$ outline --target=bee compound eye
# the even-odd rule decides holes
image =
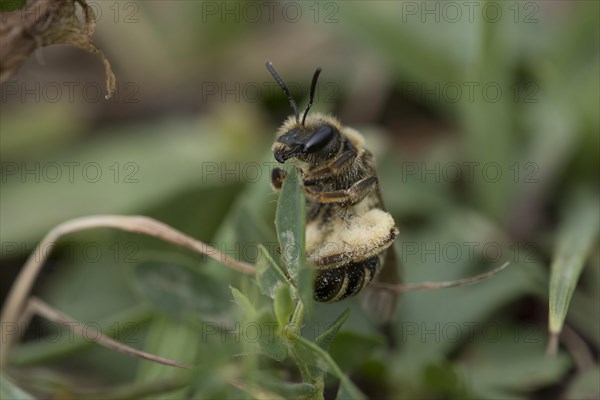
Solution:
[[[304,146],[304,151],[308,153],[313,153],[321,149],[327,145],[333,138],[335,132],[333,127],[329,125],[324,125],[317,130],[308,140]]]

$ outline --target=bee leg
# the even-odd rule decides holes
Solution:
[[[339,169],[345,164],[351,161],[356,158],[357,154],[355,149],[351,148],[340,155],[333,165],[333,167],[329,166],[313,171],[313,174],[318,174],[322,177],[330,176],[338,174]],[[309,185],[313,184],[318,180],[307,180],[304,185]]]
[[[308,206],[307,215],[307,222],[309,222],[315,219],[318,215],[323,205],[320,203],[313,203]]]
[[[272,170],[271,177],[271,185],[274,191],[279,192],[287,175],[286,171],[280,168],[275,168]]]
[[[315,192],[307,189],[308,194],[312,196],[317,203],[338,203],[343,206],[354,205],[361,201],[368,194],[376,188],[378,181],[376,177],[370,176],[355,183],[349,188],[345,190],[326,192]]]
[[[354,159],[357,155],[356,150],[352,148],[341,154],[341,156],[335,161],[334,166],[339,169],[342,165],[343,165]]]

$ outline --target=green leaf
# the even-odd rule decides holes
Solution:
[[[261,349],[270,357],[278,361],[284,361],[288,354],[288,348],[281,335],[276,331],[277,324],[270,310],[264,309],[257,315],[257,327],[259,335],[258,338],[258,343]],[[243,331],[249,332],[249,328]]]
[[[260,387],[263,387],[269,391],[282,396],[286,399],[302,399],[311,398],[315,395],[316,391],[315,385],[304,383],[289,383],[258,376],[257,382]]]
[[[274,298],[276,292],[279,287],[288,280],[284,273],[276,262],[272,258],[265,247],[261,244],[258,245],[259,251],[259,256],[256,263],[257,273],[257,283],[262,293],[272,298]]]
[[[282,257],[287,268],[288,272],[293,279],[297,279],[299,268],[304,262],[305,228],[306,215],[305,214],[305,201],[304,194],[300,186],[296,168],[290,168],[282,187],[276,210],[275,224],[279,243],[281,247]]]
[[[280,285],[275,294],[274,302],[274,306],[275,314],[277,318],[278,325],[280,331],[289,321],[291,316],[294,311],[294,304],[289,286],[285,285]]]
[[[283,184],[277,206],[275,222],[278,240],[281,248],[283,259],[290,277],[298,283],[299,296],[304,304],[304,308],[307,314],[311,316],[313,299],[313,289],[312,270],[307,265],[305,257],[305,227],[306,221],[305,198],[299,182],[296,167],[294,166],[288,170],[288,174]]]
[[[159,310],[172,318],[180,318],[190,314],[198,315],[207,320],[213,320],[226,314],[231,306],[222,282],[217,281],[210,275],[199,271],[194,271],[184,266],[172,263],[151,261],[138,264],[135,269],[136,284],[143,296]]]
[[[247,297],[237,289],[233,287],[229,287],[234,298],[235,303],[237,304],[241,311],[243,317],[245,321],[256,321],[257,317],[257,313],[255,309]]]
[[[310,317],[312,314],[314,299],[314,293],[315,269],[305,262],[303,262],[298,275],[298,294],[303,304],[306,315]]]
[[[288,331],[285,331],[284,335],[287,341],[292,344],[291,349],[293,355],[299,367],[305,381],[308,380],[314,383],[322,380],[328,369],[326,362],[325,362],[309,348],[303,344],[299,343],[295,336]]]
[[[329,328],[315,339],[315,342],[321,346],[326,351],[329,347],[329,346],[338,333],[341,327],[347,320],[350,314],[350,309],[346,309],[329,327]]]
[[[558,232],[556,251],[552,260],[549,299],[549,323],[550,339],[547,350],[552,353],[556,352],[558,337],[562,329],[571,298],[584,265],[592,250],[597,244],[596,240],[600,228],[599,223],[600,215],[597,196],[589,196],[580,198],[569,203],[567,215],[561,223]]]
[[[366,399],[366,397],[352,382],[342,371],[330,355],[324,350],[316,344],[299,335],[291,333],[294,346],[294,350],[295,354],[300,356],[302,360],[310,366],[313,371],[315,367],[323,371],[329,370],[333,375],[340,379],[340,383],[343,387],[348,399]],[[315,376],[311,374],[312,378],[317,380]]]
[[[287,357],[288,351],[282,337],[276,332],[277,322],[270,309],[265,308],[259,311],[256,310],[247,297],[236,288],[231,287],[231,291],[235,302],[239,307],[242,313],[243,322],[239,328],[239,334],[242,340],[252,345],[258,345],[264,352],[268,356],[278,361],[282,361]]]

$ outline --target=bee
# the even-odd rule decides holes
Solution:
[[[271,63],[267,62],[266,67],[288,98],[293,114],[287,118],[276,134],[272,150],[275,159],[282,164],[291,159],[295,162],[307,202],[306,257],[316,265],[316,274],[314,286],[314,299],[319,302],[335,302],[360,293],[371,281],[380,276],[387,282],[394,283],[399,282],[392,245],[399,232],[391,215],[385,211],[380,193],[373,155],[366,149],[364,137],[357,131],[343,125],[333,116],[321,114],[307,115],[313,103],[317,81],[322,68],[317,69],[313,75],[308,103],[301,119],[295,101],[284,82]],[[271,182],[274,191],[279,191],[286,177],[286,171],[280,168],[273,168]],[[384,313],[393,313],[394,300],[380,298],[378,302],[388,309]],[[388,292],[381,296],[391,296]]]

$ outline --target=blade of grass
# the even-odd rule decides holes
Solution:
[[[548,354],[556,355],[558,344],[558,337],[562,330],[571,298],[585,263],[593,248],[597,245],[596,238],[598,238],[600,213],[597,196],[587,196],[568,203],[567,214],[559,227],[556,250],[552,261],[549,300],[549,330],[550,336],[547,349]]]

